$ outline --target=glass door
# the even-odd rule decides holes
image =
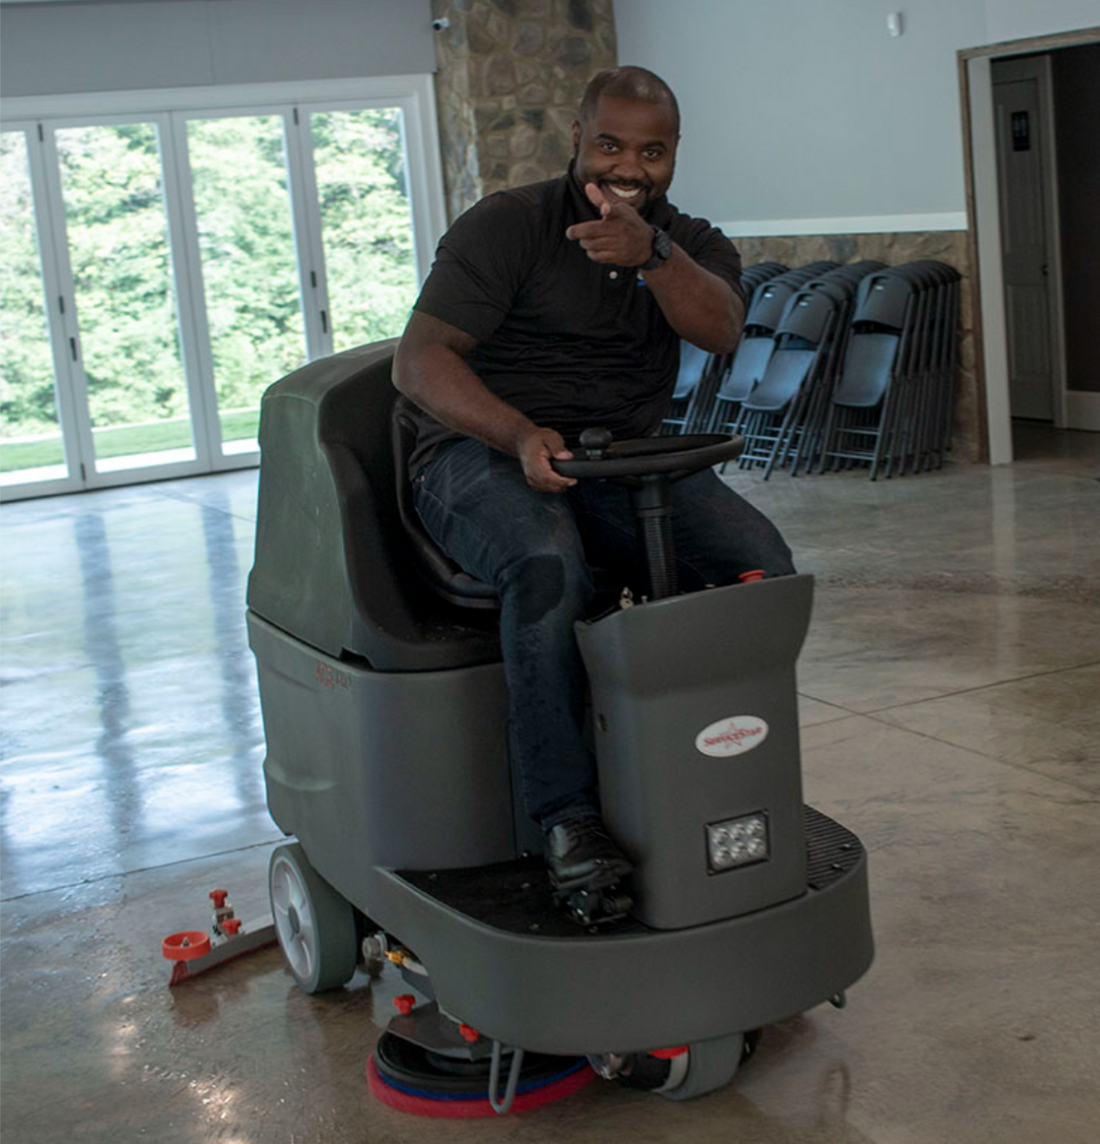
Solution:
[[[191,201],[185,208],[200,270],[201,298],[197,307],[206,336],[199,338],[215,394],[216,418],[213,433],[223,456],[256,452],[260,399],[267,386],[310,360],[302,295],[316,287],[316,277],[301,268],[292,197],[285,112],[266,114],[181,118],[185,133]]]
[[[49,260],[43,258],[33,195],[27,130],[6,130],[0,133],[0,487],[41,485],[62,491],[73,482],[63,438],[58,386],[46,298],[58,296],[54,290],[47,291],[43,269]]]
[[[78,401],[87,409],[86,450],[95,475],[139,469],[185,472],[198,458],[192,426],[191,401],[182,357],[173,252],[169,234],[159,123],[145,121],[55,127],[52,136],[65,238],[62,278],[69,281],[78,333],[72,342]]]
[[[325,273],[332,350],[338,351],[401,334],[417,294],[418,282],[402,113],[399,107],[311,110],[309,120],[313,176]]]

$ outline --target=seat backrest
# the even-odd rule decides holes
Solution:
[[[823,339],[836,312],[838,303],[836,285],[825,282],[809,284],[791,297],[776,330],[777,344],[781,346],[784,335],[804,339],[807,344],[818,345]]]
[[[746,330],[757,330],[771,334],[775,329],[792,295],[798,288],[781,277],[766,282],[756,290],[746,314],[745,325]]]
[[[740,342],[735,353],[731,369],[719,390],[719,395],[726,400],[744,401],[749,395],[763,376],[775,344],[772,337],[744,337]]]
[[[275,626],[332,656],[364,661],[379,671],[437,670],[497,661],[500,652],[495,615],[457,608],[424,586],[417,555],[399,516],[392,439],[392,415],[397,396],[390,377],[395,340],[352,349],[311,363],[271,386],[262,399],[260,430],[261,458],[255,560],[248,582],[248,608]]]
[[[711,364],[711,354],[685,339],[681,339],[679,371],[672,396],[673,400],[681,401],[690,397],[695,391]]]
[[[855,407],[874,407],[881,400],[889,384],[899,341],[899,335],[879,332],[854,332],[849,340],[840,378],[832,398],[834,404]]]
[[[818,349],[793,349],[781,347],[772,354],[761,382],[744,403],[744,407],[756,411],[777,411],[783,409],[797,393],[809,375],[818,355]]]
[[[872,323],[898,332],[904,326],[909,302],[915,291],[911,281],[903,274],[888,272],[871,274],[861,282],[856,305],[852,318],[853,323]]]

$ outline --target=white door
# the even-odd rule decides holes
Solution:
[[[1004,65],[1027,65],[1028,61],[995,61],[993,80],[1001,228],[1011,410],[1012,416],[1051,421],[1055,418],[1054,385],[1049,278],[1051,264],[1048,179],[1044,166],[1043,119],[1038,78],[1011,78],[1014,70]]]

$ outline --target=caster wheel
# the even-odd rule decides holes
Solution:
[[[730,1082],[741,1064],[753,1054],[761,1037],[759,1029],[690,1044],[686,1053],[673,1057],[656,1057],[648,1053],[630,1053],[621,1058],[597,1059],[589,1058],[597,1072],[605,1076],[612,1076],[624,1087],[654,1092],[670,1100],[687,1100],[720,1089]]]
[[[686,1073],[681,1081],[673,1087],[658,1090],[663,1097],[672,1100],[687,1100],[721,1089],[730,1083],[742,1062],[754,1051],[759,1035],[737,1033],[726,1036],[690,1044],[686,1064]],[[747,1047],[752,1037],[752,1047]]]
[[[269,891],[277,937],[295,982],[307,993],[316,993],[342,986],[353,976],[358,962],[359,946],[354,908],[315,872],[299,843],[292,843],[276,848],[272,854],[269,869]]]
[[[373,978],[381,976],[386,964],[383,942],[380,936],[376,934],[364,938],[361,945],[362,962],[366,973]]]

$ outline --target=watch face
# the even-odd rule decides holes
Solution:
[[[653,251],[651,257],[639,266],[639,270],[651,270],[664,264],[671,255],[672,242],[670,237],[665,231],[653,226]]]

